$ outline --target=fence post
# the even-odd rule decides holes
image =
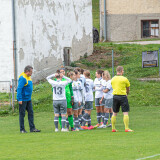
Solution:
[[[112,48],[112,78],[114,75],[114,52]]]
[[[14,79],[12,79],[12,109],[14,113],[15,103],[15,97],[14,92],[15,88]]]

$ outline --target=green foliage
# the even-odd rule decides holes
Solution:
[[[92,0],[92,7],[93,21],[93,26],[99,30],[97,31],[100,31],[100,27],[99,14],[99,1],[97,0]]]
[[[77,67],[76,63],[75,62],[71,62],[71,65],[69,66],[73,67]]]

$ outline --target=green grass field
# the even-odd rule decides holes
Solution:
[[[125,69],[125,76],[127,76],[131,83],[131,89],[130,94],[128,97],[130,105],[130,128],[135,131],[132,133],[125,133],[124,130],[123,117],[121,112],[118,116],[116,126],[119,132],[115,133],[111,133],[111,128],[101,129],[97,129],[86,131],[63,133],[54,133],[54,119],[52,107],[52,95],[51,86],[46,82],[44,82],[34,86],[33,100],[35,115],[35,123],[37,128],[43,131],[40,133],[34,133],[20,134],[19,131],[18,110],[16,113],[0,117],[0,159],[12,159],[10,160],[17,159],[57,159],[71,159],[75,160],[82,159],[112,159],[125,160],[136,159],[150,156],[160,154],[159,148],[160,144],[159,136],[160,130],[160,104],[159,93],[160,83],[155,81],[143,82],[137,80],[137,78],[146,77],[158,77],[158,68],[148,68],[142,69],[141,64],[141,50],[157,50],[160,46],[160,45],[148,45],[144,46],[123,44],[125,45],[115,45],[111,43],[100,43],[95,46],[98,47],[102,47],[109,51],[113,48],[116,55],[115,60],[119,65],[123,65]],[[92,124],[96,125],[96,113],[94,108],[92,115]],[[25,122],[26,130],[29,131],[27,116]],[[94,78],[95,69],[91,69],[92,78]],[[160,156],[156,156],[149,159],[160,159]],[[107,68],[111,73],[111,68]]]

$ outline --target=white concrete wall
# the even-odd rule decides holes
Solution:
[[[18,74],[22,72],[24,67],[29,64],[34,67],[34,71],[33,78],[38,79],[43,78],[38,76],[39,73],[45,75],[44,71],[41,72],[42,69],[49,73],[54,71],[58,68],[63,64],[63,51],[64,47],[71,47],[71,60],[77,60],[80,56],[86,53],[91,54],[93,50],[92,27],[92,0],[24,0],[17,0],[17,26],[18,48],[18,61],[19,65]]]
[[[11,81],[11,78],[12,80],[14,76],[13,67],[13,44],[12,20],[12,7],[11,0],[0,0],[0,76],[0,81]],[[6,87],[10,85],[4,83],[0,83],[0,91],[5,89],[5,88],[9,89]]]

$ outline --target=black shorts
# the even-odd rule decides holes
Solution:
[[[114,95],[113,98],[113,112],[118,113],[119,111],[121,105],[122,112],[129,112],[129,105],[128,101],[127,96],[123,95]]]

